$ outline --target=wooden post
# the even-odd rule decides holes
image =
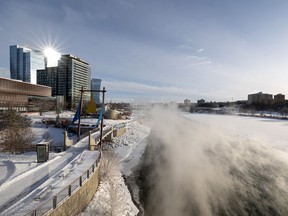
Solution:
[[[101,122],[100,138],[100,144],[99,142],[100,146],[100,154],[102,151],[102,144],[103,128],[104,115],[105,111],[105,91],[106,93],[105,87],[103,87],[102,96],[102,102],[103,110]]]
[[[53,208],[54,210],[57,206],[57,196],[54,196],[53,199]]]
[[[83,108],[83,95],[84,89],[83,91],[83,87],[82,85],[80,92],[81,90],[81,94],[80,99],[81,97],[80,106],[80,113],[78,121],[78,126],[77,141],[81,140],[80,139],[81,125],[81,124],[82,106]]]
[[[72,193],[71,186],[70,184],[68,187],[68,193],[69,197],[70,197]]]

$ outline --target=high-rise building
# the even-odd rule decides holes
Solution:
[[[91,85],[91,68],[89,64],[81,59],[69,54],[65,55],[62,55],[58,63],[58,95],[63,95],[67,104],[67,109],[76,108],[80,98],[81,93],[80,91],[82,86],[85,89],[90,89]],[[83,101],[89,101],[91,93],[86,92],[83,96]]]
[[[51,87],[52,89],[52,95],[53,97],[58,95],[58,67],[46,67],[45,69],[37,70],[37,84]]]
[[[91,83],[91,90],[101,90],[101,82],[102,80],[100,79],[92,78]],[[91,95],[93,98],[96,104],[100,104],[100,92],[92,92]]]
[[[24,81],[25,82],[29,82],[35,84],[37,83],[37,70],[40,69],[44,69],[45,67],[44,56],[43,52],[26,47],[18,45],[14,45],[10,46],[10,75],[11,79],[15,79]]]

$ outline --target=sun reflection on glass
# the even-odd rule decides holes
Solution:
[[[47,67],[53,67],[58,65],[58,60],[60,59],[61,55],[60,53],[55,50],[55,49],[51,47],[48,47],[44,49],[44,54],[46,58],[47,63]]]

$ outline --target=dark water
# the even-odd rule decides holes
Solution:
[[[157,132],[152,132],[147,142],[147,146],[138,169],[134,173],[136,181],[140,190],[140,199],[145,211],[145,215],[172,215],[204,215],[229,216],[237,215],[241,216],[250,215],[288,215],[288,170],[287,163],[280,158],[288,156],[286,152],[275,151],[258,143],[254,143],[248,138],[228,136],[223,138],[206,133],[200,135],[205,139],[192,138],[188,143],[185,139],[181,141],[173,140],[173,137],[163,139]],[[204,138],[209,136],[209,140]]]

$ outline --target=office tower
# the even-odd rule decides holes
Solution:
[[[21,80],[25,82],[29,82],[33,84],[37,84],[37,69],[45,69],[44,56],[43,52],[26,47],[18,45],[13,45],[11,46],[10,47],[10,75],[11,79],[14,79]]]
[[[84,89],[90,89],[91,85],[91,68],[89,64],[81,59],[69,54],[65,55],[62,55],[58,63],[58,95],[63,95],[67,104],[67,109],[76,108],[80,98],[81,92],[80,92],[82,85]],[[86,91],[83,96],[83,101],[89,101],[91,93]]]
[[[103,80],[99,79],[92,78],[91,83],[91,90],[101,90],[101,81]],[[96,104],[99,104],[100,102],[100,92],[92,92],[91,95],[93,98]]]
[[[51,87],[52,89],[52,95],[53,97],[58,95],[58,67],[46,67],[45,69],[37,70],[37,84]]]

